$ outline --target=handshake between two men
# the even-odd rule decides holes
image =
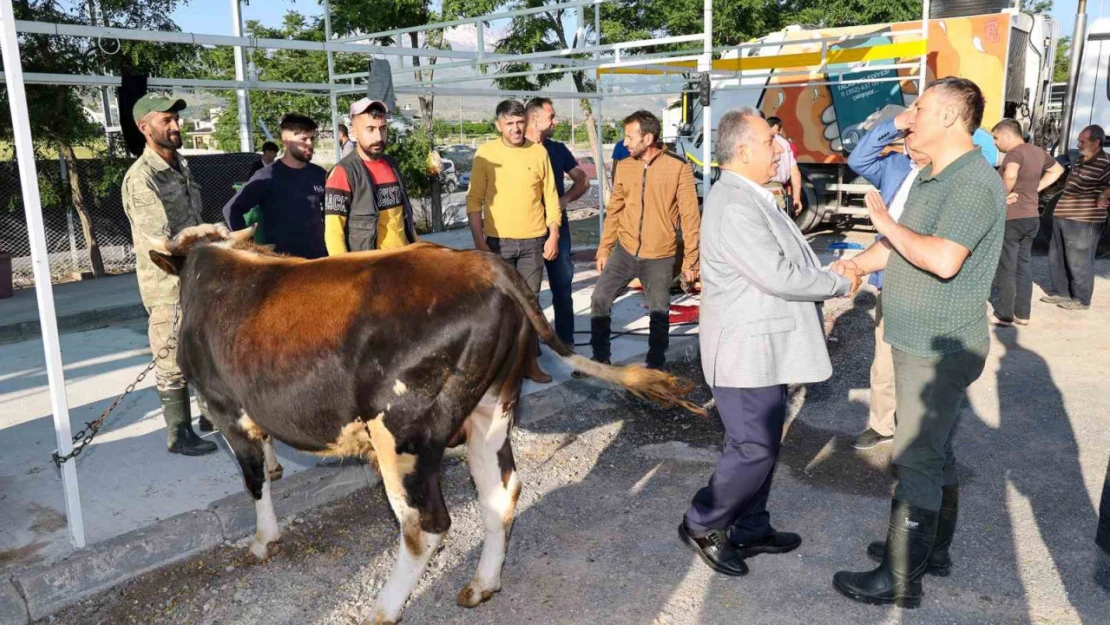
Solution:
[[[875,255],[870,249],[854,258],[836,261],[829,265],[828,269],[850,280],[852,284],[848,297],[853,296],[862,285],[863,277],[870,273],[880,270],[885,263],[886,257],[889,253],[889,243],[885,237],[893,225],[897,223],[892,217],[879,192],[871,191],[864,197],[872,223],[880,235],[884,237],[880,241],[881,245],[872,246],[881,249],[876,251],[880,252],[881,264],[872,267],[867,261],[872,260],[879,260],[871,258]]]

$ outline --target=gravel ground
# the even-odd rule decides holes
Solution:
[[[826,383],[791,389],[791,416],[770,505],[776,527],[803,534],[803,547],[788,555],[754,557],[747,578],[715,576],[677,540],[676,527],[693,493],[709,476],[723,432],[715,411],[706,420],[675,410],[661,410],[585,382],[571,382],[590,397],[590,409],[560,414],[514,430],[514,446],[524,487],[499,595],[472,611],[455,606],[455,595],[472,576],[480,552],[481,522],[465,459],[457,452],[446,460],[444,488],[454,524],[403,614],[407,623],[561,623],[667,624],[724,623],[1089,624],[1109,622],[1110,594],[1096,583],[1093,497],[1100,489],[1110,440],[1105,423],[1105,368],[1082,356],[1083,335],[1070,351],[1051,347],[1063,339],[1051,329],[1056,312],[1037,309],[1043,333],[1031,338],[1075,365],[1048,365],[1038,354],[999,331],[987,372],[974,389],[956,445],[964,487],[961,524],[953,549],[955,567],[951,578],[927,578],[923,608],[911,611],[854,604],[838,595],[829,582],[839,568],[867,566],[865,542],[884,536],[891,488],[889,445],[865,452],[852,451],[847,442],[866,423],[868,367],[873,346],[871,293],[860,294],[855,301],[832,302],[826,312],[836,376]],[[43,622],[72,624],[351,625],[368,612],[392,565],[397,530],[380,486],[294,519],[285,519],[282,552],[265,564],[251,564],[244,541],[138,579],[75,606]],[[698,363],[684,363],[673,370],[702,382]],[[701,383],[695,399],[708,402],[709,390]],[[1106,324],[1091,318],[1092,329]]]

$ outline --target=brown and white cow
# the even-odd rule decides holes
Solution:
[[[211,417],[239,461],[247,489],[256,502],[257,532],[249,550],[264,561],[280,535],[270,493],[270,479],[279,471],[270,437],[304,451],[327,456],[362,456],[376,464],[401,531],[397,560],[368,620],[372,623],[396,623],[411,592],[451,523],[441,491],[441,462],[447,447],[463,443],[484,514],[485,540],[476,575],[458,595],[458,604],[471,608],[490,598],[501,587],[501,571],[520,487],[509,438],[531,340],[535,334],[577,369],[660,403],[700,410],[682,399],[692,388],[690,381],[639,367],[608,367],[582,358],[557,338],[530,290],[515,271],[491,254],[419,244],[401,250],[358,253],[311,261],[279,256],[251,243],[251,230],[230,233],[220,225],[186,229],[172,240],[156,242],[151,257],[161,269],[180,276],[182,313],[178,358],[182,371],[210,406]]]

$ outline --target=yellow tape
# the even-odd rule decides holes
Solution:
[[[923,55],[927,49],[925,39],[858,48],[828,50],[826,57],[828,65],[907,58]],[[813,67],[821,65],[821,51],[812,52],[748,57],[732,59],[721,59],[713,61],[713,69],[724,71],[745,71]],[[668,63],[662,62],[657,65],[675,69],[608,68],[596,70],[598,74],[630,74],[655,75],[686,72],[697,67],[696,62],[690,61]],[[803,42],[786,42],[786,45]]]

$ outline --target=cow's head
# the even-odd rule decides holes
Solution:
[[[149,253],[151,259],[157,267],[172,275],[179,275],[189,253],[197,248],[214,244],[231,249],[249,249],[264,251],[261,247],[253,244],[254,225],[242,230],[232,232],[222,224],[204,224],[184,229],[169,240],[150,238],[151,249]]]

